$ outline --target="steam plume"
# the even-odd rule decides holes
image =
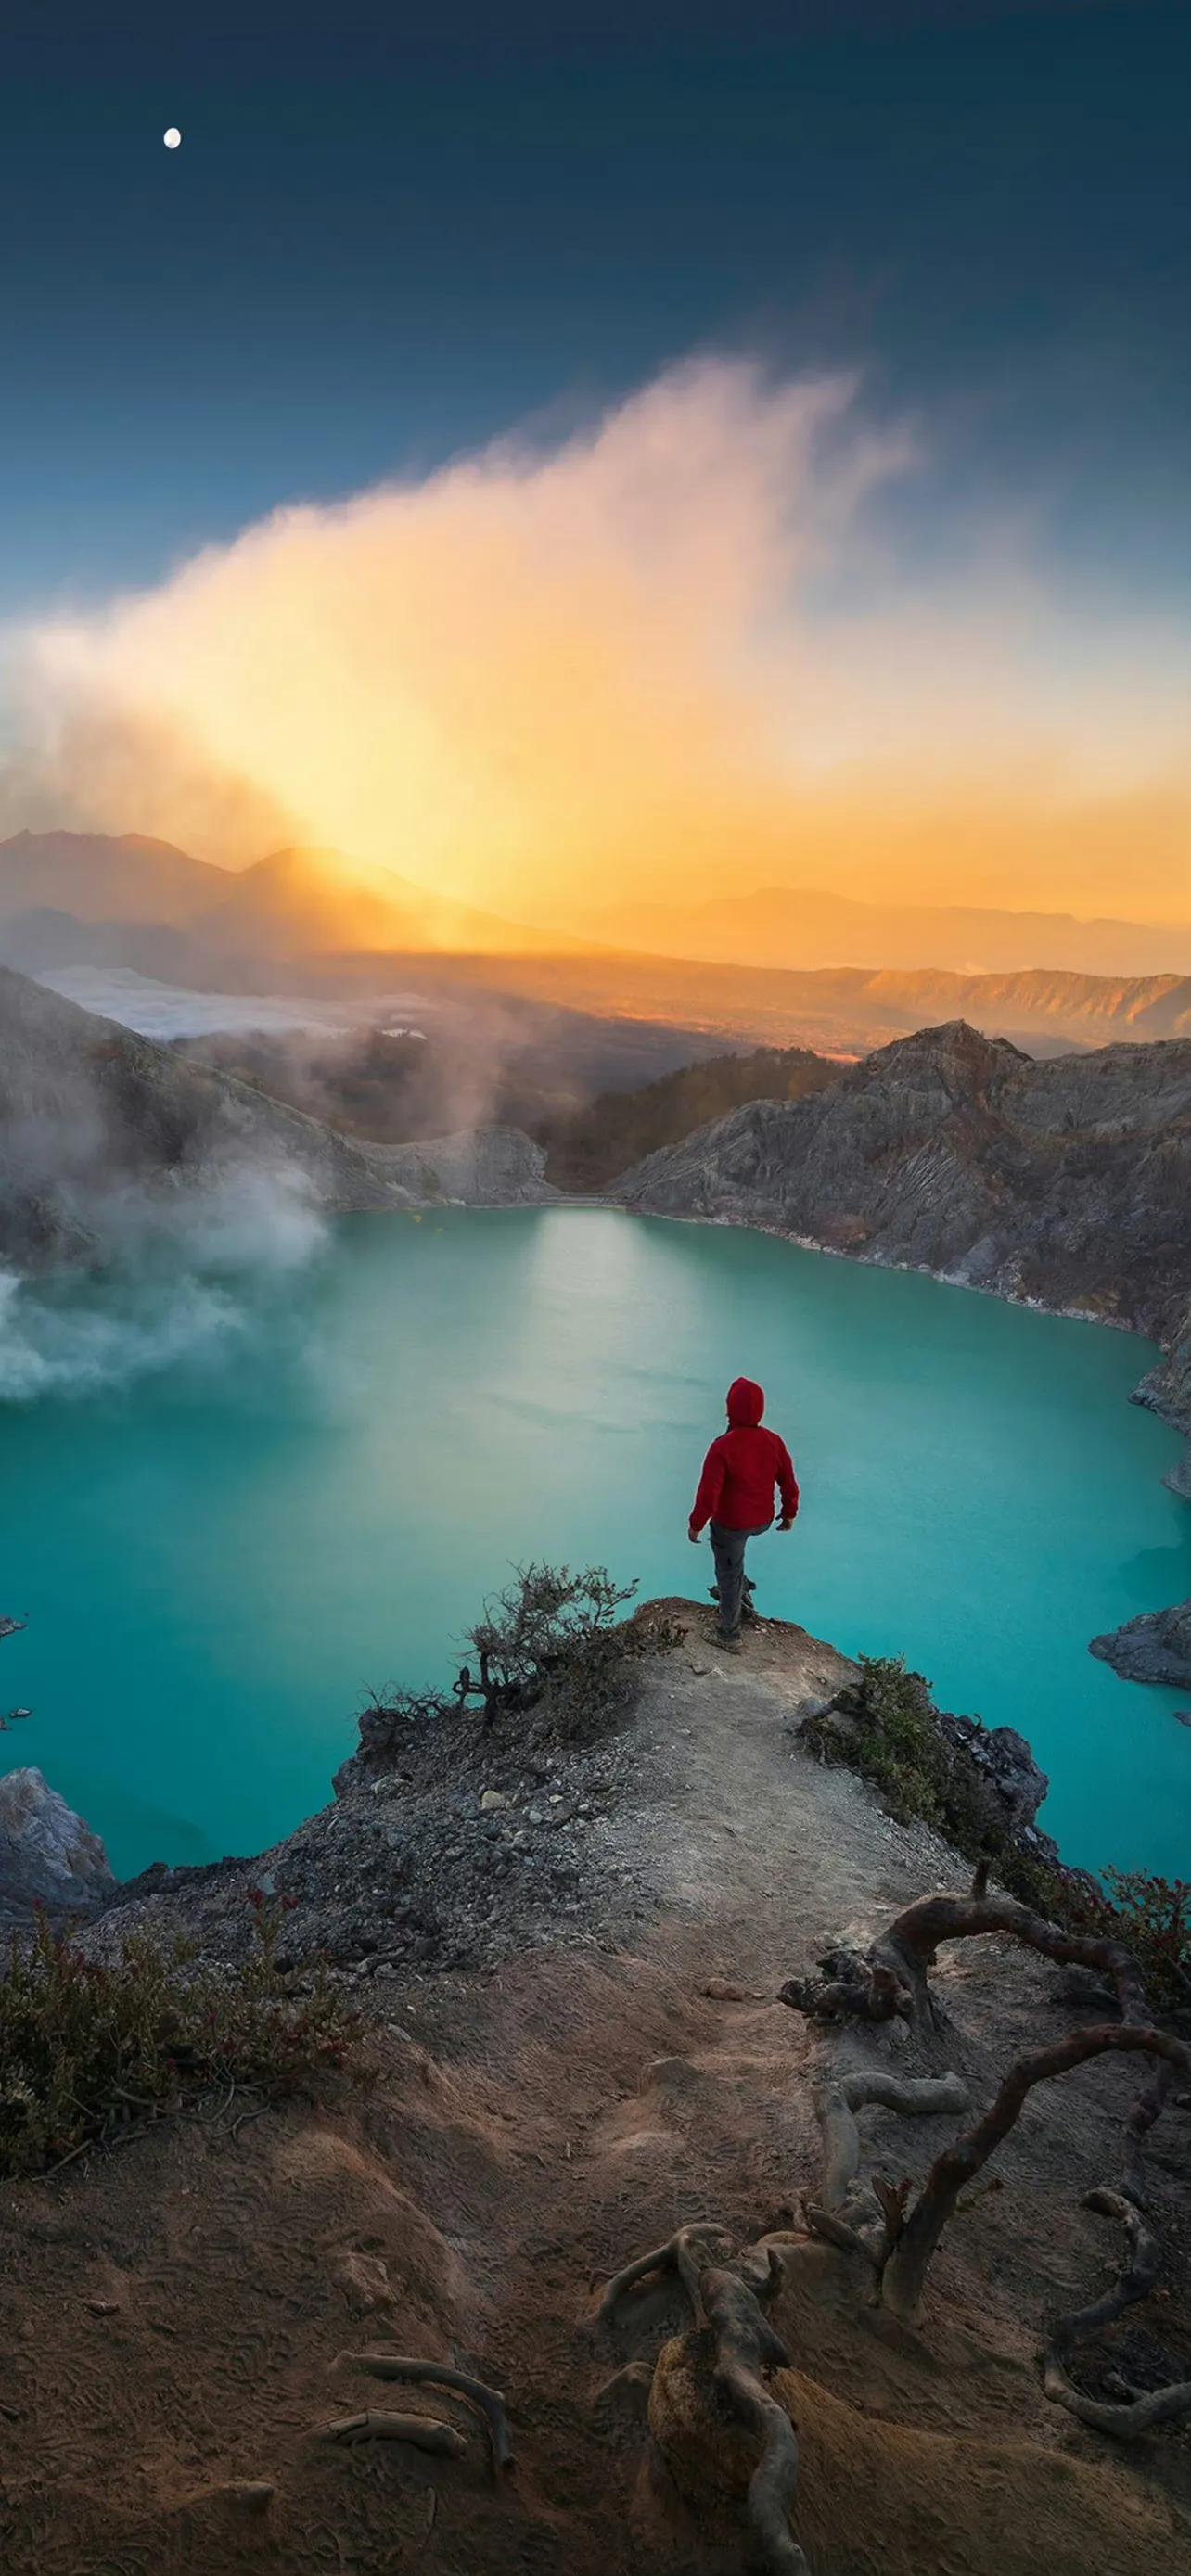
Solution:
[[[648,897],[702,896],[741,882],[827,883],[858,894],[1119,910],[1126,862],[1128,910],[1157,917],[1187,913],[1188,774],[1181,728],[1186,659],[1157,622],[1120,611],[1097,622],[1062,596],[1038,546],[1003,528],[980,529],[966,561],[941,576],[909,571],[880,539],[883,501],[906,474],[930,475],[931,460],[905,432],[868,427],[852,381],[778,382],[743,364],[712,361],[677,370],[553,449],[522,438],[333,507],[288,508],[102,615],[41,625],[12,642],[23,744],[15,794],[99,828],[149,830],[236,865],[281,839],[334,847],[510,917],[563,922]]]

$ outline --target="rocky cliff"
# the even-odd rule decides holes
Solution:
[[[1147,2576],[1189,2564],[1191,2485],[1176,2410],[1190,2352],[1185,2066],[1155,2129],[1144,2121],[1145,2260],[1123,2328],[1080,2346],[1070,2377],[1101,2415],[1079,2424],[1043,2367],[1044,2321],[1096,2296],[1105,2279],[1104,2177],[1117,2186],[1134,2083],[1113,2001],[1055,1939],[959,1937],[1013,1929],[963,1893],[971,1871],[926,1825],[888,1816],[863,1779],[816,1756],[804,1720],[857,1676],[829,1644],[773,1622],[752,1630],[741,1658],[720,1654],[707,1604],[665,1603],[666,1649],[634,1660],[632,1696],[594,1736],[545,1700],[514,1724],[391,1713],[388,1742],[372,1724],[331,1808],[270,1855],[206,1872],[154,1873],[80,1936],[88,1969],[101,1974],[135,1933],[159,1957],[184,1932],[206,1969],[258,1960],[266,1906],[296,2012],[322,1987],[349,2013],[349,2053],[285,2089],[234,2080],[155,2118],[127,2080],[107,2139],[84,2139],[54,2175],[0,2191],[0,2492],[6,2575],[313,2576],[330,2568],[440,2576],[719,2576],[757,2566],[883,2576]],[[765,2299],[766,2425],[797,2422],[797,2478],[781,2488],[781,2553],[758,2554],[748,2516],[760,2447],[713,2372],[722,2286],[744,2316],[752,2281]],[[903,2219],[944,2154],[976,2181],[937,2253],[920,2322],[904,2325],[884,2297],[884,2242],[852,2234],[868,2196]],[[891,1946],[925,1892],[939,1953],[894,2022],[838,2010],[848,1963]],[[680,2277],[650,2277],[679,2224],[695,2318]],[[1014,2069],[1026,2117],[989,2121]],[[493,2464],[492,2423],[515,2448],[516,2470]],[[1089,2315],[1118,2317],[1111,2290]]]
[[[362,1146],[233,1078],[182,1059],[176,1052],[89,1012],[7,969],[0,968],[0,1257],[25,1265],[101,1253],[138,1195],[159,1205],[234,1174],[246,1181],[282,1174],[318,1208],[329,1211],[409,1207],[428,1200],[498,1201],[548,1199],[543,1151],[518,1131],[487,1129],[415,1147]]]
[[[98,1910],[117,1890],[102,1843],[34,1767],[12,1771],[0,1779],[0,1931],[27,1922],[36,1909],[54,1919],[83,1917]]]
[[[1191,1277],[1191,1042],[1107,1048],[1085,1056],[1036,1062],[1003,1040],[988,1040],[962,1022],[952,1022],[882,1048],[825,1091],[792,1103],[755,1102],[637,1165],[614,1189],[623,1205],[662,1213],[754,1224],[874,1261],[920,1267],[970,1285],[1114,1318],[1167,1339],[1182,1321]]]

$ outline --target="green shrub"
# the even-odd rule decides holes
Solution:
[[[323,1975],[301,1992],[277,1963],[277,1944],[286,1904],[251,1890],[257,1934],[248,1965],[229,1976],[196,1965],[185,1942],[161,1945],[145,1935],[133,1936],[113,1960],[94,1958],[39,1917],[31,1943],[14,1942],[7,1974],[0,1978],[0,2175],[10,2177],[53,2168],[86,2147],[196,2103],[219,2088],[251,2087],[267,2100],[293,2093],[319,2068],[343,2067],[353,2047],[359,2023]]]
[[[929,1687],[923,1676],[908,1669],[902,1657],[862,1657],[859,1682],[840,1694],[836,1707],[855,1729],[844,1758],[880,1789],[891,1814],[904,1823],[916,1816],[948,1831],[952,1763],[950,1751],[938,1729]],[[812,1720],[807,1731],[816,1748],[829,1759],[840,1759],[844,1740],[830,1724],[830,1711],[827,1725]],[[974,1858],[985,1848],[981,1840]]]
[[[1132,1949],[1139,1960],[1150,1996],[1160,2007],[1185,2017],[1191,2009],[1191,1882],[1171,1881],[1142,1871],[1120,1872],[1110,1868],[1104,1874],[1111,1894],[1108,1907],[1119,1937]]]

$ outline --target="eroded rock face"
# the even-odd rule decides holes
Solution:
[[[1190,1307],[1172,1335],[1164,1359],[1143,1380],[1137,1389],[1134,1400],[1187,1434],[1191,1444],[1191,1311]],[[1191,1445],[1164,1480],[1171,1490],[1191,1500],[1191,1450]]]
[[[1170,1337],[1179,1331],[1191,1269],[1191,1041],[1116,1047],[1042,1063],[957,1021],[882,1047],[829,1088],[793,1103],[754,1102],[645,1160],[619,1182],[612,1196],[644,1210],[756,1224],[869,1260],[923,1267],[959,1281],[1056,1306],[1080,1307]],[[1185,1373],[1191,1422],[1191,1333]]]
[[[1150,1684],[1174,1687],[1191,1686],[1191,1599],[1168,1610],[1140,1616],[1091,1642],[1091,1652],[1110,1664],[1124,1678]]]
[[[0,1923],[11,1925],[28,1920],[39,1905],[56,1917],[95,1913],[117,1886],[101,1841],[46,1782],[40,1770],[30,1766],[0,1777]]]

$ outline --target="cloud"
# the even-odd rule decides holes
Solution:
[[[909,475],[928,499],[934,463],[919,434],[871,426],[853,379],[781,382],[742,362],[709,361],[676,370],[558,445],[514,437],[426,476],[333,506],[286,509],[99,616],[53,621],[9,640],[21,755],[8,794],[13,822],[58,804],[94,828],[148,830],[236,864],[285,839],[335,847],[511,917],[560,921],[645,898],[695,896],[768,882],[832,884],[847,892],[1187,914],[1188,780],[1182,721],[1188,654],[1158,621],[1065,598],[1029,530],[981,524],[962,563],[927,572],[891,545],[889,503]]]

